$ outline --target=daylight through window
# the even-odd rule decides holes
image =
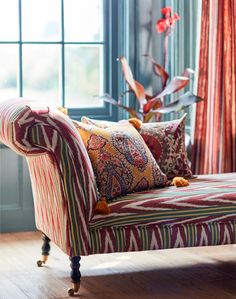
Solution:
[[[72,0],[0,0],[0,101],[13,97],[22,96],[29,98],[45,100],[56,105],[64,105],[69,108],[81,108],[101,107],[104,105],[95,96],[104,92],[104,56],[105,51],[104,28],[104,5],[103,0],[88,0],[84,1]]]

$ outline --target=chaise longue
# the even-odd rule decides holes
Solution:
[[[165,188],[154,188],[133,193],[120,197],[116,200],[109,202],[110,214],[95,214],[94,209],[98,200],[98,194],[94,172],[86,149],[79,133],[71,119],[58,110],[31,100],[20,98],[7,101],[0,105],[0,141],[19,154],[26,157],[29,168],[32,185],[35,213],[36,228],[43,233],[42,259],[37,262],[38,266],[46,263],[50,249],[50,241],[54,242],[60,249],[68,255],[71,262],[71,276],[72,286],[68,291],[70,296],[78,292],[81,280],[80,267],[81,256],[104,253],[165,249],[170,248],[232,244],[236,242],[236,173],[209,175],[200,175],[190,181],[190,186],[179,188],[172,186]]]

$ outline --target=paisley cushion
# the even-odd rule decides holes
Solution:
[[[180,119],[171,121],[164,122],[148,123],[143,123],[139,132],[143,138],[161,169],[167,176],[170,179],[176,176],[192,177],[192,173],[190,169],[185,147],[185,122],[186,114]]]
[[[133,192],[151,188],[157,186],[164,186],[167,180],[165,173],[163,174],[148,148],[139,133],[131,125],[123,124],[117,124],[111,127],[105,129],[92,125],[77,122],[76,126],[87,149],[92,164],[96,179],[100,198],[104,197],[109,200],[122,195]]]
[[[176,176],[183,176],[187,178],[191,177],[192,173],[190,169],[186,151],[185,146],[185,122],[186,114],[184,114],[182,118],[177,120],[162,122],[147,123],[143,123],[139,131],[145,142],[149,148],[155,159],[163,172],[167,175],[168,179],[171,179]],[[114,122],[95,120],[85,117],[81,120],[84,122],[93,124],[100,127],[107,128],[114,125],[116,123]]]

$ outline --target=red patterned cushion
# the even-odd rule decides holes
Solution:
[[[164,185],[167,179],[165,174],[163,174],[152,155],[139,133],[130,125],[115,125],[109,128],[104,129],[96,126],[77,122],[76,126],[87,149],[95,174],[100,197],[104,197],[108,200],[118,196],[137,191],[151,188],[160,185]]]
[[[185,146],[185,122],[186,114],[180,119],[171,121],[151,123],[145,123],[141,126],[140,133],[150,150],[161,169],[167,176],[170,179],[176,176],[192,177],[192,173],[189,166]]]

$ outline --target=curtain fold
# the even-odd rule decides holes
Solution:
[[[232,172],[236,171],[236,27],[235,23],[236,13],[236,0],[202,0],[202,22],[200,42],[200,52],[198,78],[198,87],[197,94],[205,100],[198,104],[196,108],[195,128],[192,161],[193,174],[202,174]]]

